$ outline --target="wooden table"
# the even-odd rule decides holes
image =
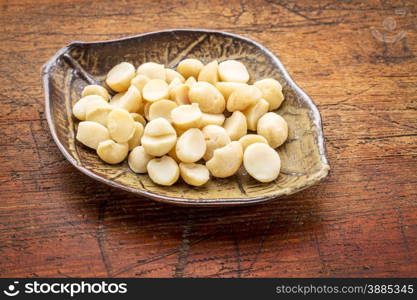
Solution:
[[[416,26],[417,2],[409,1],[300,1],[295,4],[288,1],[149,1],[76,1],[28,0],[12,1],[0,0],[0,183],[0,276],[47,277],[307,277],[417,276],[417,43]],[[331,173],[321,184],[287,198],[260,206],[220,209],[174,207],[135,197],[100,184],[81,174],[65,160],[51,139],[45,117],[40,72],[41,65],[61,47],[73,40],[90,41],[112,39],[161,29],[190,27],[224,30],[250,37],[266,46],[279,56],[295,80],[314,100],[322,113]]]

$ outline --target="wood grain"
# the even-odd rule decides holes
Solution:
[[[23,276],[88,277],[92,276],[147,277],[204,277],[399,276],[417,276],[417,47],[416,20],[417,6],[414,1],[296,1],[173,1],[169,2],[109,1],[1,1],[0,63],[0,159],[0,276]],[[269,204],[250,207],[217,209],[173,207],[138,198],[97,183],[75,170],[62,156],[53,142],[46,124],[40,74],[40,66],[62,46],[73,40],[103,40],[174,27],[210,28],[245,35],[261,43],[278,55],[294,79],[314,99],[322,114],[329,160],[332,167],[331,175],[320,185]],[[382,21],[392,16],[398,24],[394,32],[406,31],[405,37],[396,43],[385,43],[372,36],[372,28],[384,32]]]

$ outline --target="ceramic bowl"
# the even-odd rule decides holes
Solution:
[[[99,42],[73,42],[60,50],[44,65],[42,73],[46,104],[46,115],[52,135],[61,152],[77,169],[96,180],[117,188],[156,200],[177,205],[209,206],[245,205],[267,201],[295,193],[316,184],[328,175],[329,165],[327,161],[320,115],[318,110],[308,95],[295,84],[277,57],[267,49],[255,41],[235,34],[205,30],[167,30],[148,33],[122,39]],[[289,136],[287,142],[276,150],[280,153],[282,164],[281,173],[275,181],[268,183],[261,183],[248,176],[243,168],[234,176],[224,179],[213,178],[203,187],[191,187],[180,180],[171,187],[160,186],[152,182],[147,175],[134,174],[129,168],[126,161],[117,165],[109,165],[100,160],[95,151],[85,147],[74,139],[78,121],[72,116],[71,109],[73,105],[80,97],[81,91],[86,85],[95,83],[102,84],[108,71],[119,62],[128,61],[137,66],[144,62],[153,61],[174,69],[183,58],[199,58],[204,64],[214,60],[236,59],[246,64],[251,77],[251,82],[268,77],[276,78],[282,85],[285,98],[283,104],[276,112],[285,118],[289,127]]]

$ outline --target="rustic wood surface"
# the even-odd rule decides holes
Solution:
[[[0,276],[103,277],[242,277],[417,276],[417,44],[416,23],[417,3],[413,1],[289,1],[145,1],[74,1],[30,0],[12,1],[0,0],[0,160]],[[250,207],[219,209],[175,207],[137,198],[93,181],[80,173],[66,161],[52,141],[45,118],[40,73],[41,65],[61,47],[73,40],[93,41],[117,38],[160,29],[190,27],[223,30],[247,36],[263,44],[279,56],[295,80],[314,100],[322,113],[331,173],[321,184],[290,197],[267,204]],[[388,38],[403,33],[404,37],[392,44]],[[386,40],[376,38],[382,34]]]

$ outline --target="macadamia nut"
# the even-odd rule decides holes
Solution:
[[[268,112],[259,119],[257,126],[257,132],[268,140],[269,145],[273,148],[279,147],[281,145],[285,142],[288,136],[288,126],[286,121],[279,115],[273,112]]]
[[[196,59],[191,58],[189,59],[185,59],[181,61],[178,65],[176,70],[186,79],[192,76],[197,79],[200,72],[204,66],[202,62]]]
[[[139,122],[140,123],[145,127],[146,123],[147,123],[145,119],[141,114],[136,113],[132,113],[130,114],[135,122]]]
[[[192,76],[190,77],[186,80],[184,84],[188,85],[190,87],[196,83],[197,81],[195,77]]]
[[[244,64],[236,60],[228,60],[221,62],[218,67],[218,70],[219,76],[222,81],[233,82],[238,82],[245,83],[249,81],[249,74]]]
[[[198,81],[203,81],[208,82],[214,85],[218,81],[218,64],[217,60],[214,60],[203,67],[200,72],[198,76]]]
[[[213,157],[214,150],[221,148],[225,146],[231,142],[231,140],[225,129],[223,127],[216,125],[206,125],[202,130],[206,144],[206,151],[203,157],[203,159],[207,161]]]
[[[169,97],[179,105],[190,104],[189,95],[188,97],[189,89],[190,89],[188,85],[184,84],[179,84],[170,89],[169,96]]]
[[[153,62],[146,62],[148,63],[144,63],[137,68],[136,74],[140,74],[146,76],[149,80],[155,79],[159,79],[165,81],[166,79],[166,73],[164,65]]]
[[[138,122],[134,122],[135,126],[135,130],[133,135],[128,141],[129,151],[138,146],[140,146],[141,142],[141,138],[143,134],[144,130],[144,128],[142,124]]]
[[[107,107],[98,107],[91,109],[90,108],[86,114],[86,120],[96,122],[102,124],[103,126],[107,126],[108,117],[109,113],[113,110],[113,108],[109,106]]]
[[[97,95],[103,97],[104,100],[109,101],[109,99],[110,97],[108,92],[107,89],[99,85],[87,85],[83,90],[81,96],[84,97],[90,95]]]
[[[182,84],[185,80],[185,78],[178,72],[174,70],[167,68],[165,69],[166,73],[166,82],[169,84],[176,78],[180,80],[180,81]]]
[[[208,125],[217,125],[222,126],[225,120],[225,116],[222,114],[214,114],[202,113],[202,117],[200,123],[200,127],[203,128]]]
[[[168,92],[170,96],[171,94],[171,90],[178,85],[183,84],[183,83],[179,78],[175,78],[169,83],[168,88]]]
[[[239,111],[235,111],[230,117],[226,119],[223,126],[231,139],[232,140],[238,140],[247,133],[247,123],[245,115],[241,112]]]
[[[75,117],[80,120],[82,121],[86,120],[86,116],[87,110],[91,110],[98,107],[110,107],[109,103],[100,96],[96,95],[89,95],[82,98],[74,104],[72,111]]]
[[[153,102],[146,102],[144,106],[143,114],[148,121],[150,120],[149,113],[150,106],[151,106]]]
[[[147,169],[146,167],[148,163],[152,158],[153,160],[153,156],[147,154],[143,146],[138,146],[134,148],[133,148],[128,157],[128,163],[131,170],[136,173],[147,173]]]
[[[169,92],[168,88],[168,84],[164,81],[160,79],[153,79],[148,82],[145,85],[142,92],[143,94],[143,98],[148,101],[152,102],[166,98],[168,98]]]
[[[177,157],[176,152],[176,147],[174,147],[166,154],[168,155],[172,158],[178,163],[179,163],[182,161]],[[179,134],[178,136],[180,136]]]
[[[198,103],[202,112],[215,114],[222,113],[225,108],[225,100],[222,94],[211,84],[207,82],[198,82],[191,86],[189,93],[189,98],[190,102],[194,103]]]
[[[255,131],[257,128],[257,123],[260,117],[261,117],[266,113],[268,112],[269,107],[269,103],[265,100],[261,98],[261,99],[257,100],[255,104],[253,104],[244,110],[243,113],[246,116],[248,129],[251,130]]]
[[[151,120],[162,117],[170,122],[172,122],[171,114],[172,110],[176,108],[177,104],[173,101],[169,100],[160,100],[155,102],[154,102],[150,105],[149,110],[149,119]]]
[[[137,74],[131,81],[131,85],[134,86],[142,93],[143,88],[149,80],[149,78],[142,74]]]
[[[243,161],[244,166],[246,170],[252,177],[261,182],[270,182],[274,180],[278,177],[280,170],[281,166],[281,162],[279,154],[273,149],[268,145],[264,143],[255,143],[248,146],[244,152]]]
[[[108,72],[105,81],[106,87],[94,84],[85,86],[81,93],[82,97],[73,105],[72,114],[81,121],[78,125],[76,139],[85,146],[95,149],[99,157],[106,163],[117,164],[126,159],[131,170],[136,173],[146,173],[154,183],[166,186],[174,185],[180,175],[187,184],[194,186],[201,186],[207,183],[210,177],[226,178],[235,174],[243,164],[250,176],[261,182],[271,182],[279,176],[281,164],[279,154],[273,149],[283,144],[288,137],[288,125],[281,116],[271,111],[277,109],[284,100],[281,84],[276,79],[266,78],[249,85],[250,75],[248,70],[242,62],[234,59],[225,60],[220,63],[214,60],[205,65],[198,59],[188,58],[179,62],[176,70],[166,68],[163,64],[148,62],[142,64],[136,69],[131,63],[125,62],[119,63]],[[256,131],[257,134],[247,134],[247,130]],[[205,164],[198,164],[202,159],[206,160]],[[109,93],[111,88],[117,94]]]
[[[108,73],[106,79],[106,84],[113,90],[117,92],[122,92],[126,91],[129,87],[132,79],[135,75],[135,69],[133,65],[127,62],[122,62],[111,69]]]
[[[100,124],[95,122],[89,121],[83,121],[78,124],[77,134],[76,135],[76,139],[84,145],[93,149],[97,149],[100,142],[107,140],[111,137],[110,136],[107,128]]]
[[[142,145],[147,153],[154,156],[162,156],[166,154],[174,147],[177,140],[177,135],[175,130],[172,126],[166,119],[162,118],[158,118],[151,121],[145,126],[144,133],[141,140]]]
[[[244,151],[250,145],[254,143],[263,143],[268,144],[268,142],[263,136],[255,134],[247,134],[249,135],[242,136],[239,140],[240,144],[241,143],[243,150]]]
[[[171,115],[172,121],[177,128],[182,129],[186,129],[195,127],[199,127],[202,116],[202,114],[198,104],[194,103],[189,105],[181,105],[177,107],[172,110]]]
[[[203,134],[199,129],[195,128],[191,128],[186,131],[178,138],[176,146],[176,155],[182,162],[189,163],[196,162],[202,158],[206,151],[206,143]]]
[[[149,161],[147,165],[147,169],[149,176],[153,182],[165,186],[169,186],[175,183],[178,179],[180,174],[178,165],[175,160],[168,156],[164,156],[160,158],[155,158]]]
[[[262,95],[261,91],[255,86],[246,85],[248,86],[243,86],[234,90],[227,100],[227,110],[231,112],[237,111],[241,111],[252,105],[256,103],[256,101],[260,99]]]
[[[117,143],[112,140],[108,140],[100,142],[97,148],[97,153],[100,158],[107,163],[112,164],[117,164],[121,162],[127,157],[128,153],[128,143]]]
[[[282,87],[280,83],[276,80],[271,78],[267,78],[267,79],[260,80],[254,83],[255,86],[259,88],[262,94],[262,96],[265,100],[269,102],[269,110],[271,111],[276,109],[279,108],[282,103],[284,99],[284,97],[282,91]]]
[[[119,108],[115,108],[110,112],[108,116],[107,127],[109,131],[111,138],[119,143],[123,143],[128,141],[133,135],[135,130],[135,126],[134,121],[132,117],[126,110]]]
[[[213,154],[213,156],[210,160],[206,162],[206,165],[212,175],[219,178],[225,178],[234,175],[240,167],[242,163],[243,156],[242,145],[238,142],[234,141],[229,144],[221,148],[216,149]]]
[[[215,86],[222,94],[226,100],[227,101],[230,95],[237,89],[247,86],[248,85],[244,83],[230,82],[217,82],[215,85]]]
[[[141,95],[139,91],[134,85],[130,86],[126,92],[120,93],[116,95],[110,100],[110,104],[114,106],[115,107],[122,108],[128,111],[129,112],[138,112],[142,104],[142,99]]]
[[[203,185],[209,180],[210,176],[209,172],[206,166],[200,164],[192,163],[180,163],[179,165],[181,177],[182,177],[184,181],[190,185],[196,186],[200,186]]]

